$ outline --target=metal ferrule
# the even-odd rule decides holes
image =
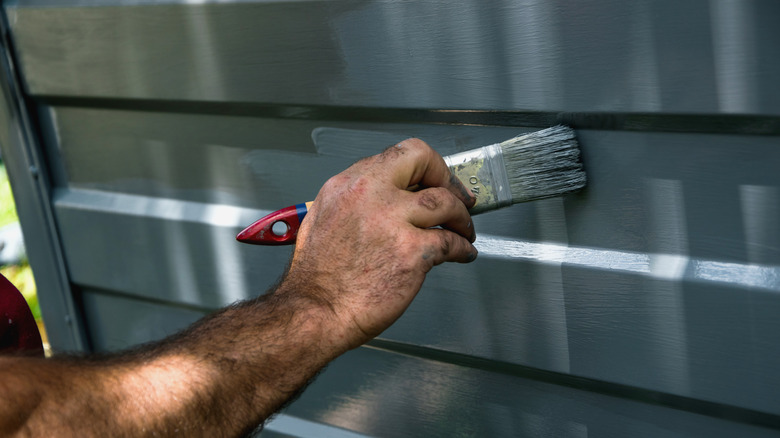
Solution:
[[[444,157],[445,161],[455,176],[476,195],[477,201],[474,207],[470,211],[472,215],[510,205],[512,201],[510,186],[501,147],[498,143],[480,148]]]

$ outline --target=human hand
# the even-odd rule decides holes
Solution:
[[[364,159],[332,178],[323,186],[300,228],[292,263],[284,282],[299,294],[304,293],[331,310],[348,348],[353,348],[375,337],[400,317],[420,289],[426,274],[436,265],[447,261],[470,262],[476,258],[477,251],[472,244],[477,237],[467,208],[474,205],[475,198],[450,171],[441,156],[420,139],[409,139],[389,148],[381,154]],[[420,186],[418,191],[406,190],[413,186]]]
[[[425,275],[435,265],[446,261],[469,262],[476,258],[475,233],[467,208],[476,201],[449,170],[441,157],[422,141],[411,138],[378,155],[362,160],[325,183],[300,228],[291,266],[283,282],[269,294],[222,309],[168,339],[103,360],[0,358],[0,436],[22,429],[38,436],[54,430],[63,435],[165,435],[177,431],[186,435],[246,435],[286,403],[332,359],[378,335],[402,314],[422,286]],[[203,415],[203,406],[209,406],[209,415]]]

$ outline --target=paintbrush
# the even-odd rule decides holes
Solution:
[[[444,157],[446,163],[454,174],[477,198],[476,204],[469,210],[471,216],[518,203],[559,196],[583,188],[586,183],[586,176],[581,163],[579,147],[573,129],[560,125],[554,127],[512,138],[503,142]],[[312,202],[307,202],[282,209],[263,217],[239,233],[236,238],[240,242],[255,244],[274,245],[291,244],[295,242],[299,227]]]

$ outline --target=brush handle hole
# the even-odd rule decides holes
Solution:
[[[278,237],[281,237],[287,234],[290,229],[290,227],[286,222],[279,220],[281,221],[276,221],[272,226],[271,230],[274,235]]]

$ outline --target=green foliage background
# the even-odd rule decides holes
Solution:
[[[4,226],[16,221],[17,219],[14,202],[10,188],[10,184],[4,166],[0,161],[0,227]]]
[[[37,297],[37,292],[32,271],[28,262],[25,260],[21,264],[15,265],[8,265],[0,267],[0,272],[4,276],[19,289],[24,296],[28,303],[36,320],[40,323],[41,319],[40,308]],[[0,227],[16,222],[18,219],[15,208],[15,205],[6,171],[4,165],[0,161]]]

